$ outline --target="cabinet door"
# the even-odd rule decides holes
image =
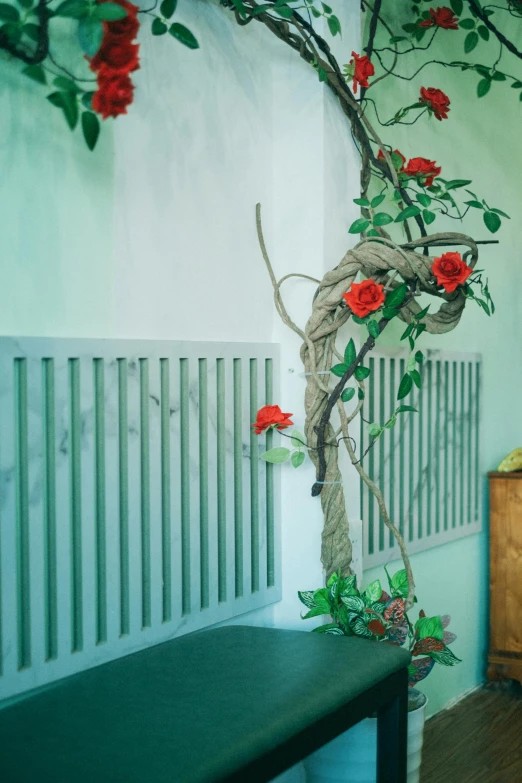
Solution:
[[[490,581],[490,654],[506,654],[510,658],[522,660],[522,476],[518,475],[504,478],[495,476],[490,478],[490,558],[491,562]]]

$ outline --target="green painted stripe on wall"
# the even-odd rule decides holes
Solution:
[[[251,592],[257,592],[260,587],[259,533],[259,461],[257,457],[259,450],[258,446],[259,438],[251,425],[250,430],[250,479],[251,551]],[[259,408],[258,401],[258,364],[256,359],[250,359],[249,365],[250,379],[250,399],[249,418],[251,424],[256,421],[257,412]]]
[[[160,445],[161,451],[161,545],[162,597],[162,622],[169,622],[172,618],[172,566],[171,543],[171,495],[170,476],[171,464],[170,441],[170,368],[168,359],[163,357],[160,361],[160,413],[161,441]]]
[[[270,587],[274,585],[275,575],[274,521],[274,465],[270,463],[266,462],[266,500],[267,504],[266,513],[266,531],[267,553],[267,586]],[[271,359],[265,359],[265,397],[267,406],[273,404],[274,388],[273,367],[273,363]],[[273,430],[268,430],[266,437],[266,450],[273,448]]]
[[[18,665],[20,669],[31,666],[31,637],[30,572],[29,537],[28,442],[27,376],[27,359],[17,359],[15,363],[15,402],[16,459],[15,470],[16,494],[17,581],[18,631]]]
[[[82,540],[81,489],[81,473],[82,469],[81,452],[81,417],[80,394],[80,361],[75,358],[68,361],[69,374],[70,429],[69,446],[70,500],[71,542],[71,577],[72,619],[71,648],[73,652],[81,651],[83,647],[83,593]]]
[[[235,595],[240,598],[243,594],[243,478],[242,407],[242,366],[241,359],[235,358],[233,362],[233,412],[234,488],[234,550],[235,572]]]
[[[151,560],[150,537],[150,433],[149,410],[149,370],[148,359],[141,357],[139,361],[140,381],[140,443],[141,503],[141,560],[142,582],[142,628],[151,627]]]
[[[118,449],[119,463],[118,467],[119,477],[119,557],[120,571],[119,578],[120,628],[120,636],[128,635],[130,631],[130,583],[129,560],[129,475],[128,452],[128,371],[127,360],[120,357],[117,361],[118,367]]]
[[[209,453],[208,410],[208,360],[202,357],[199,361],[199,474],[200,481],[199,486],[200,555],[200,581],[201,609],[207,609],[210,604],[210,562],[209,539]]]
[[[107,566],[106,543],[106,496],[105,473],[105,399],[104,366],[103,359],[94,359],[94,410],[95,422],[94,426],[95,436],[95,463],[94,467],[95,485],[95,548],[96,562],[95,566],[96,596],[96,642],[99,644],[107,641]]]
[[[43,418],[43,467],[44,551],[45,633],[45,648],[46,660],[52,660],[56,658],[58,653],[58,614],[56,518],[56,430],[54,362],[52,358],[42,360],[42,396]]]
[[[191,581],[190,558],[190,440],[189,413],[189,360],[183,357],[180,361],[180,448],[181,470],[181,532],[182,554],[182,607],[183,615],[189,614],[191,610]]]

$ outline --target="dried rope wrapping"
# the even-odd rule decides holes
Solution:
[[[338,330],[346,323],[351,314],[342,297],[359,273],[377,280],[391,290],[403,281],[416,286],[416,290],[444,300],[437,313],[423,317],[427,332],[440,334],[453,330],[460,320],[466,300],[461,289],[449,295],[435,286],[431,269],[432,258],[414,251],[418,248],[461,245],[469,247],[463,258],[474,269],[478,259],[477,245],[469,236],[458,233],[440,233],[425,237],[401,247],[382,237],[365,239],[347,253],[337,267],[325,274],[314,295],[311,315],[304,329],[299,328],[287,313],[281,294],[281,284],[288,276],[277,282],[268,256],[262,233],[260,204],[256,209],[258,236],[262,252],[273,286],[276,309],[285,324],[303,338],[301,357],[305,370],[306,383],[305,400],[305,430],[310,456],[317,470],[318,462],[318,444],[317,429],[331,392],[324,372],[334,364],[335,342]],[[325,446],[326,470],[320,492],[324,523],[322,535],[321,559],[327,578],[338,569],[345,575],[351,573],[352,550],[343,487],[338,462],[338,449],[333,426],[328,422],[324,439]],[[407,609],[412,607],[415,587],[404,540],[389,516],[381,491],[364,470],[355,453],[349,434],[349,423],[360,413],[362,400],[348,417],[340,400],[337,406],[340,418],[342,437],[350,459],[363,481],[376,498],[384,522],[394,535],[400,550],[408,576],[409,589],[406,601]],[[413,315],[422,309],[413,297],[400,312],[399,317],[409,324]]]

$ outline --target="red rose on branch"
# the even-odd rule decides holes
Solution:
[[[427,187],[431,186],[435,177],[439,176],[441,172],[441,167],[438,167],[434,161],[431,161],[422,157],[417,157],[411,159],[403,169],[404,173],[410,176],[420,178]]]
[[[105,36],[114,39],[124,39],[131,41],[136,38],[140,25],[137,16],[139,10],[138,6],[124,0],[101,0],[101,2],[111,2],[115,1],[119,6],[126,10],[127,16],[119,20],[111,22],[104,22]]]
[[[471,274],[473,270],[464,262],[459,252],[448,252],[439,257],[434,259],[434,262],[431,268],[438,284],[442,286],[448,293],[454,292],[458,285],[463,284]]]
[[[103,119],[110,117],[116,118],[119,115],[127,113],[127,107],[133,102],[133,93],[134,87],[131,80],[128,75],[117,75],[105,76],[101,73],[98,78],[98,89],[93,96],[92,101],[92,107],[94,111],[102,115]]]
[[[352,51],[352,57],[355,58],[350,61],[350,66],[354,66],[353,81],[353,91],[356,95],[359,84],[362,88],[367,88],[370,86],[368,82],[368,77],[373,76],[375,72],[373,64],[366,55],[361,56]]]
[[[431,8],[429,10],[430,18],[419,22],[419,27],[431,27],[436,26],[445,29],[459,30],[458,19],[454,14],[451,8],[445,7],[435,9]]]
[[[396,149],[392,151],[394,152],[388,154],[394,154],[398,156],[402,159],[402,164],[403,164],[399,170],[401,172],[403,171],[403,167],[406,162],[406,158],[405,157],[399,150]],[[385,161],[384,153],[380,148],[376,159],[380,160]]]
[[[272,427],[276,427],[279,431],[294,424],[289,418],[294,414],[290,413],[283,413],[278,405],[269,405],[263,407],[258,411],[256,421],[252,426],[254,427],[256,434],[260,434],[264,431]]]
[[[104,40],[97,54],[92,58],[90,66],[92,70],[102,72],[106,75],[125,75],[139,68],[139,60],[138,58],[139,46],[128,41],[118,39],[114,40],[109,37]]]
[[[384,289],[383,285],[377,284],[371,279],[367,279],[358,284],[352,282],[349,292],[343,294],[343,298],[348,306],[357,317],[362,318],[372,312],[376,311],[384,302]]]
[[[426,104],[433,112],[437,120],[447,119],[450,105],[450,100],[444,92],[435,88],[427,88],[421,87],[420,92],[420,102]]]

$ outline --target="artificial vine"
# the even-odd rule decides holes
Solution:
[[[272,280],[276,306],[282,319],[304,339],[301,355],[307,374],[305,436],[294,440],[300,453],[305,445],[317,469],[312,494],[321,497],[325,521],[321,559],[328,575],[350,573],[351,552],[342,483],[337,462],[338,447],[343,443],[356,470],[377,499],[384,522],[396,535],[405,563],[409,585],[406,608],[412,605],[414,586],[404,541],[387,511],[382,493],[365,471],[348,427],[364,406],[364,383],[369,373],[362,362],[388,324],[397,317],[407,325],[401,338],[410,345],[410,359],[399,389],[398,404],[422,378],[423,353],[416,348],[416,340],[423,332],[442,333],[456,327],[466,302],[473,299],[489,316],[494,310],[486,278],[476,268],[479,241],[458,232],[428,234],[439,215],[462,222],[470,210],[481,211],[485,228],[495,234],[508,214],[470,189],[471,180],[448,177],[444,164],[418,155],[408,159],[382,136],[396,124],[414,126],[420,122],[451,122],[451,98],[437,86],[437,72],[445,68],[477,74],[476,97],[481,101],[492,89],[504,89],[522,99],[522,79],[504,66],[505,53],[522,60],[515,38],[522,18],[522,0],[501,0],[488,6],[476,0],[449,0],[449,6],[435,7],[422,0],[412,3],[408,21],[400,20],[396,0],[362,0],[367,32],[363,51],[347,53],[345,62],[339,62],[330,49],[327,36],[342,36],[342,25],[332,6],[318,0],[218,0],[241,27],[258,23],[292,50],[314,70],[320,82],[335,95],[361,157],[360,216],[347,230],[362,239],[318,285],[308,323],[301,329],[287,313],[280,291],[283,280],[276,279],[266,250],[258,211],[258,230],[262,251]],[[102,122],[126,113],[134,98],[132,75],[140,65],[137,37],[140,27],[154,36],[169,35],[192,50],[199,47],[196,35],[178,20],[184,3],[168,0],[141,9],[126,0],[20,0],[0,4],[0,47],[10,60],[22,62],[22,74],[54,90],[45,97],[61,112],[72,131],[80,124],[87,145],[94,150]],[[373,88],[383,79],[396,79],[406,84],[429,67],[429,81],[389,118],[383,117]],[[79,51],[75,66],[63,59],[56,34],[62,19],[72,19]],[[335,343],[338,330],[350,318],[368,331],[359,352],[351,341],[340,354]],[[462,59],[431,59],[430,50],[442,36],[452,36],[452,52],[462,48]],[[370,422],[370,435],[374,442],[411,409],[399,403],[389,422]],[[417,298],[424,293],[443,301],[437,312],[419,306]],[[344,409],[357,392],[358,400],[353,410]],[[361,284],[354,282],[360,273],[368,280]],[[441,255],[435,258],[429,251],[440,248]],[[338,416],[338,425],[331,424],[334,410]],[[422,65],[414,65],[421,51]]]

